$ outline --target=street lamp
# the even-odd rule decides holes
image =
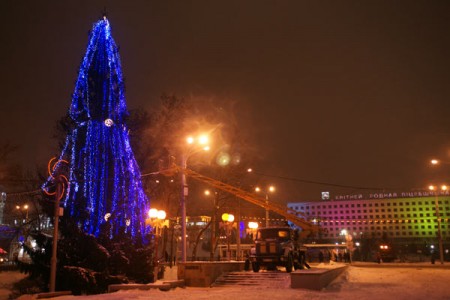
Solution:
[[[22,207],[26,210],[26,219],[25,217],[26,222],[28,222],[28,218],[29,208],[28,204],[26,204]]]
[[[249,222],[248,224],[248,228],[254,230],[256,230],[259,226],[257,222]]]
[[[16,205],[16,209],[20,211],[21,209],[22,211],[22,209],[26,211],[25,219],[25,223],[29,222],[28,221],[28,214],[29,208],[28,204],[23,205],[22,207],[18,205]]]
[[[234,216],[233,214],[223,213],[222,215],[222,219],[226,226],[227,240],[227,245],[228,259],[230,262],[231,258],[230,239],[231,232],[231,228],[234,221]]]
[[[181,257],[182,262],[185,263],[187,259],[187,252],[186,229],[186,201],[188,197],[188,187],[186,177],[187,162],[189,157],[195,153],[202,151],[207,151],[210,149],[209,144],[209,140],[207,135],[201,135],[197,137],[191,136],[187,137],[186,141],[187,145],[184,150],[182,155],[181,166],[182,169],[181,176],[182,193],[181,194],[181,238],[182,242]]]
[[[266,221],[265,226],[268,227],[269,227],[269,211],[268,207],[269,201],[269,193],[271,193],[275,192],[275,187],[271,185],[269,186],[268,187],[266,193],[265,191],[265,195],[266,205],[267,205],[265,209],[265,215]],[[259,187],[255,187],[255,192],[260,192],[263,190]]]
[[[211,224],[210,247],[210,261],[213,261],[214,259],[215,248],[216,242],[216,222],[218,206],[217,205],[217,192],[214,192],[213,205],[211,220]],[[205,190],[203,194],[207,197],[211,197],[212,193],[210,190]]]
[[[248,222],[248,228],[250,229],[251,237],[252,235],[252,240],[256,239],[255,238],[256,230],[257,230],[259,226],[258,222],[254,222],[250,221],[252,222]]]
[[[347,229],[342,229],[340,233],[340,235],[344,236],[345,240],[346,249],[344,255],[345,261],[351,263],[352,259],[352,252],[354,251],[354,247],[353,238],[350,232],[349,233]]]
[[[149,217],[146,221],[146,225],[151,225],[153,230],[154,244],[154,280],[155,282],[158,278],[158,252],[158,241],[161,234],[160,230],[166,218],[166,212],[163,210],[158,210],[154,208],[151,208],[148,212],[148,217]]]
[[[441,164],[450,165],[450,162],[449,161],[445,161],[438,159],[431,159],[430,162],[433,165],[439,165]]]
[[[438,187],[436,186],[430,185],[429,188],[430,191],[434,191],[435,197],[435,208],[437,221],[438,231],[437,233],[438,237],[439,248],[440,256],[440,260],[441,264],[444,264],[443,242],[442,240],[441,229],[441,221],[439,209],[438,196],[438,192],[437,194]],[[444,191],[448,189],[447,185],[442,185],[440,189]]]

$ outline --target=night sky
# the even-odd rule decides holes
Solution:
[[[427,162],[434,156],[450,162],[449,116],[450,86],[450,1],[262,1],[23,1],[7,0],[2,2],[0,13],[0,75],[0,135],[2,143],[8,141],[21,147],[16,156],[30,168],[37,164],[45,164],[56,152],[56,142],[51,139],[56,120],[65,115],[70,103],[79,65],[86,49],[89,31],[106,6],[113,36],[120,49],[129,109],[153,107],[163,93],[173,93],[180,97],[209,98],[218,104],[233,103],[240,123],[265,162],[257,171],[275,177],[266,177],[267,182],[278,186],[280,201],[289,202],[320,199],[320,191],[331,191],[332,195],[379,192],[371,187],[392,191],[418,190],[432,183],[450,182],[450,165],[432,169]],[[343,188],[291,180],[297,179],[348,186]]]

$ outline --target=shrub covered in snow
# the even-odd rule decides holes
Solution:
[[[61,234],[58,243],[58,257],[56,290],[69,290],[76,294],[93,294],[106,292],[109,284],[133,282],[142,283],[153,282],[153,248],[149,245],[143,245],[142,243],[133,241],[130,236],[124,234],[110,240],[106,234],[100,235],[99,238],[84,233],[74,224],[67,220],[61,223]],[[43,283],[39,285],[42,292],[49,285],[50,263],[52,248],[52,237],[39,233],[34,234],[38,247],[26,249],[32,260],[33,264],[22,267],[36,280]]]

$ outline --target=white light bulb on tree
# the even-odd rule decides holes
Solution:
[[[114,124],[114,123],[112,119],[108,118],[107,120],[106,118],[104,122],[105,126],[110,127]]]

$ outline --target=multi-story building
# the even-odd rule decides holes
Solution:
[[[288,203],[288,207],[303,214],[311,221],[316,223],[322,228],[321,239],[330,242],[342,241],[342,232],[346,232],[355,240],[367,238],[386,238],[397,244],[417,243],[438,244],[438,222],[437,211],[440,216],[441,235],[447,250],[450,243],[450,195],[448,191],[435,193],[431,192],[397,193],[382,194],[337,196],[334,200],[324,200],[317,202],[308,202]]]

